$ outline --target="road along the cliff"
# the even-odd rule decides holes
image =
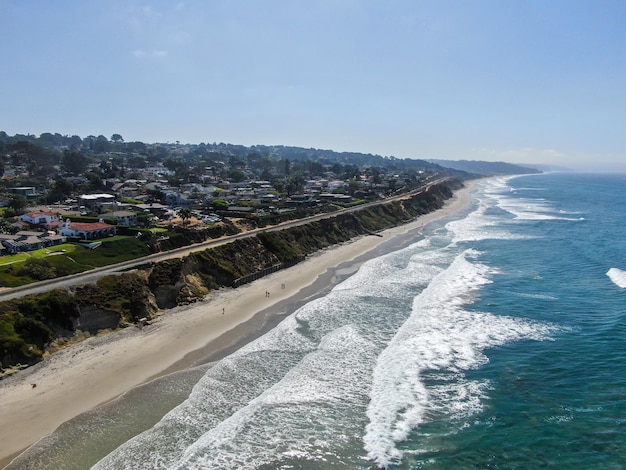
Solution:
[[[191,245],[160,253],[149,255],[144,257],[107,266],[64,277],[46,280],[18,287],[5,289],[0,292],[0,301],[14,299],[28,295],[44,293],[54,289],[64,289],[77,285],[94,283],[102,277],[109,275],[117,275],[130,270],[169,259],[185,257],[191,253],[204,250],[239,239],[256,236],[259,232],[281,230],[310,223],[318,220],[335,217],[336,215],[359,211],[365,208],[388,203],[395,200],[401,200],[428,191],[433,186],[443,183],[451,178],[446,177],[436,179],[413,191],[384,199],[384,200],[368,203],[341,210],[337,212],[321,214],[301,219],[286,222],[276,226],[257,229],[234,235]]]

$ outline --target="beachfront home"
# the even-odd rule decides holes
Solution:
[[[60,235],[68,237],[77,237],[86,240],[94,240],[103,238],[114,235],[116,234],[115,226],[105,223],[101,218],[99,222],[94,223],[72,222],[67,218],[66,221],[60,225],[57,230]]]
[[[4,234],[0,234],[0,242],[3,248],[3,251],[9,254],[14,254],[20,252],[30,251],[65,243],[66,239],[64,236],[55,234],[54,232],[43,232],[19,231],[14,235]]]

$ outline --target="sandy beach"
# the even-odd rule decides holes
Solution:
[[[468,205],[473,185],[471,181],[439,210],[421,217],[408,224],[385,231],[381,236],[365,236],[350,242],[321,251],[294,267],[278,272],[236,289],[225,289],[212,293],[200,302],[166,311],[143,329],[132,327],[116,332],[88,339],[49,356],[42,362],[0,382],[0,468],[29,446],[53,431],[61,424],[118,396],[126,391],[155,377],[192,366],[224,353],[259,334],[259,328],[268,328],[267,315],[281,310],[287,304],[301,303],[316,292],[311,286],[331,269],[352,261],[351,269],[355,270],[359,261],[375,255],[378,248],[401,235],[459,211]]]

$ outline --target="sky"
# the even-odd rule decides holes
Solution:
[[[626,1],[620,0],[193,0],[180,1],[92,0],[0,0],[0,129],[10,134],[39,134],[47,132],[81,136],[121,134],[126,141],[282,145],[368,153],[405,158],[463,159],[561,165],[576,169],[626,171]]]

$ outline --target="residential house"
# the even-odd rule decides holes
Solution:
[[[130,227],[136,227],[138,224],[137,213],[130,211],[121,210],[105,214],[106,218],[116,219],[117,225],[121,226]]]
[[[79,196],[79,203],[84,206],[94,211],[98,211],[110,206],[115,202],[115,196],[110,194],[102,193],[97,194],[85,194]]]
[[[59,218],[57,214],[52,212],[44,212],[36,211],[20,215],[18,218],[19,221],[34,225],[39,225],[44,226],[49,229],[53,224],[58,222]]]
[[[132,180],[128,180],[115,184],[111,189],[121,198],[134,198],[138,196],[142,193],[142,188],[146,181]]]
[[[178,191],[168,191],[165,195],[166,200],[167,204],[171,207],[188,207],[191,203],[191,202],[188,196]]]
[[[115,226],[105,223],[101,218],[100,221],[95,223],[71,222],[70,219],[65,219],[67,220],[58,227],[58,233],[63,236],[70,237],[77,237],[86,240],[95,240],[109,236],[116,235]]]
[[[4,234],[0,234],[0,242],[2,245],[4,251],[9,254],[14,254],[19,252],[30,251],[47,247],[61,244],[66,242],[66,237],[61,235],[54,234],[54,232],[45,232],[19,231],[14,235]]]
[[[148,204],[130,204],[129,206],[136,210],[142,211],[145,213],[149,213],[159,218],[164,219],[170,219],[170,211],[167,206],[159,203],[150,203]]]
[[[5,188],[8,193],[26,196],[27,197],[31,196],[35,196],[37,195],[36,191],[34,187],[14,187],[10,188]]]
[[[323,193],[319,195],[319,196],[322,201],[329,202],[338,202],[347,203],[352,201],[354,199],[349,195],[340,194],[332,193]]]
[[[315,195],[311,194],[293,194],[286,200],[286,204],[292,206],[312,206],[318,204],[320,199],[316,199]]]

